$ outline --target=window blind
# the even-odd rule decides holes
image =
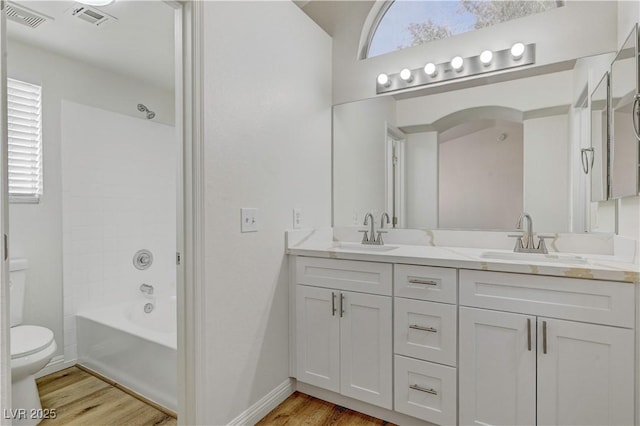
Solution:
[[[9,197],[11,202],[38,202],[42,193],[42,147],[41,92],[42,87],[8,78],[7,85],[8,117],[8,175]]]

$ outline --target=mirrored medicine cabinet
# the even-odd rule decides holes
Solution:
[[[640,111],[638,59],[638,29],[636,25],[617,54],[611,66],[610,79],[610,118],[611,156],[610,160],[611,178],[611,186],[610,193],[612,198],[619,198],[637,195],[640,191],[639,171],[640,165],[640,116]]]
[[[609,143],[610,139],[609,134],[609,72],[606,72],[596,86],[591,95],[590,104],[590,129],[591,145],[590,149],[583,149],[581,152],[581,162],[584,172],[590,175],[591,187],[591,202],[606,201],[609,197],[609,191],[610,185],[609,178],[610,174],[609,165]]]

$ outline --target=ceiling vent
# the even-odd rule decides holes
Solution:
[[[53,18],[35,11],[24,6],[16,4],[12,2],[7,2],[6,9],[6,13],[7,19],[27,26],[32,28],[36,28],[48,20],[53,20]]]
[[[77,3],[70,10],[72,16],[82,20],[91,24],[95,26],[102,26],[108,22],[117,21],[117,18],[105,13],[98,9],[87,6],[82,4]]]

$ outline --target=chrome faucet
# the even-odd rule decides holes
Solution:
[[[363,225],[367,227],[370,223],[370,234],[367,233],[367,230],[363,230],[359,231],[364,233],[363,237],[362,244],[376,244],[375,231],[375,225],[373,216],[370,212],[366,214]]]
[[[383,212],[381,216],[381,220],[380,229],[384,229],[385,221],[386,218],[386,224],[390,224],[390,219],[388,213],[384,212]],[[376,240],[377,244],[382,245],[384,245],[384,240],[383,242],[382,235],[383,233],[387,233],[387,231],[378,231],[377,235],[378,235]]]
[[[364,221],[364,226],[370,226],[369,231],[365,230],[358,231],[364,233],[363,237],[362,244],[373,245],[384,245],[384,242],[382,238],[382,234],[388,231],[377,231],[377,236],[376,238],[375,224],[372,212],[370,212],[366,214]],[[383,213],[381,219],[381,229],[384,228],[385,220],[386,217],[386,223],[389,224],[390,222],[389,216],[387,213]]]
[[[154,294],[154,287],[151,285],[149,285],[144,283],[140,285],[140,291],[150,296]]]
[[[519,218],[516,224],[516,229],[523,229],[523,220],[526,219],[527,221],[527,231],[523,236],[526,240],[526,247],[522,248],[530,249],[534,249],[533,238],[533,230],[532,232],[533,225],[531,216],[527,212],[523,212]],[[520,240],[522,244],[520,244],[524,246],[524,241]]]
[[[548,237],[538,236],[539,240],[537,246],[534,244],[533,227],[532,217],[524,211],[519,218],[516,225],[516,228],[523,231],[523,233],[518,235],[510,235],[508,236],[517,238],[516,243],[514,248],[514,252],[535,253],[547,254],[548,252],[544,239]],[[525,232],[523,228],[523,219],[527,219],[527,227]]]

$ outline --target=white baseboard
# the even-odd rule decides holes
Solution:
[[[295,391],[293,380],[288,378],[274,389],[246,410],[234,419],[228,423],[228,426],[237,426],[254,425],[285,400]]]
[[[65,361],[63,355],[59,355],[51,359],[51,361],[41,370],[35,374],[35,378],[39,378],[59,371],[73,366],[77,363],[76,359]]]

